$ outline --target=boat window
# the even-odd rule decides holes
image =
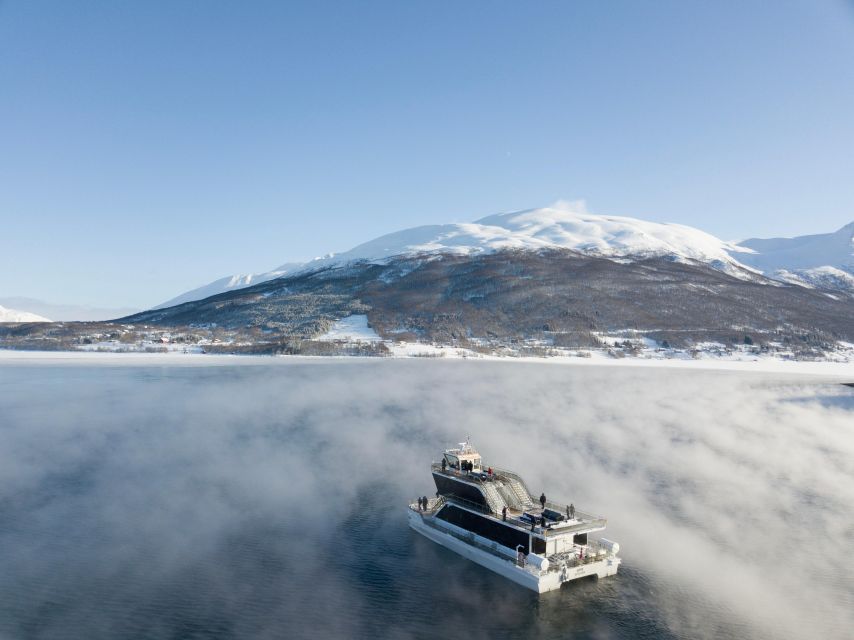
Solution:
[[[467,511],[454,505],[446,505],[438,515],[438,518],[482,537],[486,538],[511,549],[516,550],[517,546],[522,546],[524,552],[528,553],[529,534],[491,519],[485,516]]]
[[[449,454],[445,454],[445,458],[448,462],[449,466],[455,468],[459,468],[459,459],[455,456]]]

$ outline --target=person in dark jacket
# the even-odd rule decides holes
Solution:
[[[570,518],[574,518],[575,514],[575,508],[573,504],[571,503],[568,508],[568,511],[570,515]]]
[[[503,521],[506,521],[507,513],[507,508],[505,504],[502,509],[502,517]]]
[[[445,472],[446,471],[447,463],[445,458],[443,458],[441,462],[441,466],[442,472]]]
[[[539,499],[539,501],[541,504],[542,508],[545,508],[546,498],[545,494],[543,493],[542,493]]]

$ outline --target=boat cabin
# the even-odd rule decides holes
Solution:
[[[482,461],[480,455],[468,441],[459,444],[459,447],[446,450],[444,454],[444,459],[448,468],[458,470],[480,472],[482,471]]]

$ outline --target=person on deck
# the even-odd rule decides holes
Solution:
[[[502,517],[503,521],[506,521],[507,513],[507,507],[506,505],[502,507]]]
[[[545,494],[543,493],[542,493],[539,499],[539,501],[541,505],[542,508],[545,508],[546,498]]]
[[[575,515],[575,508],[573,504],[571,503],[568,508],[568,512],[571,519],[573,519]]]

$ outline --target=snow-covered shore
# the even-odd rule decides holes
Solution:
[[[445,361],[480,361],[518,363],[533,363],[556,366],[661,368],[687,370],[708,370],[747,373],[786,374],[802,376],[819,376],[846,382],[854,382],[854,363],[789,361],[769,358],[759,358],[751,360],[701,359],[657,359],[638,357],[613,358],[601,353],[588,357],[559,356],[553,357],[513,357],[473,354],[460,349],[432,347],[428,345],[403,345],[389,358],[370,358],[377,361],[432,358],[440,358]],[[308,362],[365,360],[355,356],[274,356],[166,353],[119,353],[72,351],[67,352],[6,350],[0,349],[0,366],[29,365],[60,365],[169,366],[276,365],[302,361]]]

